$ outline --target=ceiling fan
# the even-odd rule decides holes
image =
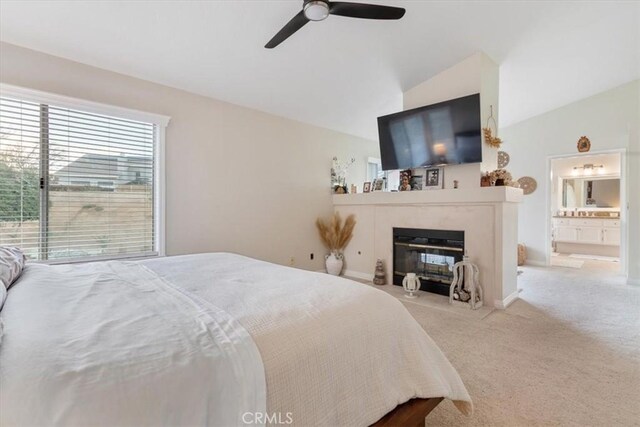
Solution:
[[[303,0],[303,10],[294,16],[264,47],[270,49],[277,46],[305,25],[308,21],[321,21],[327,18],[329,14],[355,18],[390,20],[396,20],[402,18],[405,13],[405,8],[369,4],[322,0]]]

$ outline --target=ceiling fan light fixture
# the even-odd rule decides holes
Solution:
[[[344,17],[374,20],[397,20],[403,18],[406,9],[402,8],[373,4],[357,3],[340,1],[318,0],[303,0],[303,8],[290,20],[280,30],[265,46],[269,50],[279,45],[311,21],[321,21],[326,19],[330,14]]]
[[[329,6],[326,1],[318,0],[313,1],[308,1],[304,6],[304,14],[306,18],[312,21],[321,21],[325,19],[329,16]]]

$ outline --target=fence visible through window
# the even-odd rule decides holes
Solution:
[[[50,105],[3,97],[0,100],[0,245],[15,245],[23,249],[31,259],[45,260],[82,259],[96,257],[112,257],[132,255],[146,255],[154,253],[154,192],[156,125]]]

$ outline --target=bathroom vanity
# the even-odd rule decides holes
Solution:
[[[561,178],[559,208],[552,220],[552,227],[554,250],[561,253],[571,253],[618,257],[620,252],[620,181],[618,177],[569,177]]]

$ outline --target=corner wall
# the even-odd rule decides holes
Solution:
[[[576,156],[587,156],[596,152],[614,149],[626,149],[627,186],[626,191],[628,206],[623,222],[628,232],[628,275],[630,283],[640,284],[640,79],[499,130],[504,143],[501,149],[510,154],[509,169],[514,177],[530,176],[536,179],[539,188],[533,193],[525,197],[519,208],[519,241],[527,245],[529,257],[534,262],[542,263],[546,262],[545,233],[548,229],[546,222],[548,193],[550,182],[547,169],[549,156],[575,153]],[[584,135],[591,140],[591,153],[577,153],[577,140]]]
[[[366,158],[379,156],[378,143],[361,138],[309,125],[71,61],[5,43],[0,43],[0,82],[66,96],[171,116],[166,135],[166,250],[169,255],[216,251],[230,251],[272,262],[288,265],[290,257],[295,257],[295,266],[315,270],[324,268],[324,250],[317,235],[314,223],[317,216],[331,215],[330,172],[332,156],[338,156],[341,161],[353,157],[357,160],[350,170],[349,181],[361,187],[366,177]],[[309,255],[313,252],[315,256],[312,262]]]

